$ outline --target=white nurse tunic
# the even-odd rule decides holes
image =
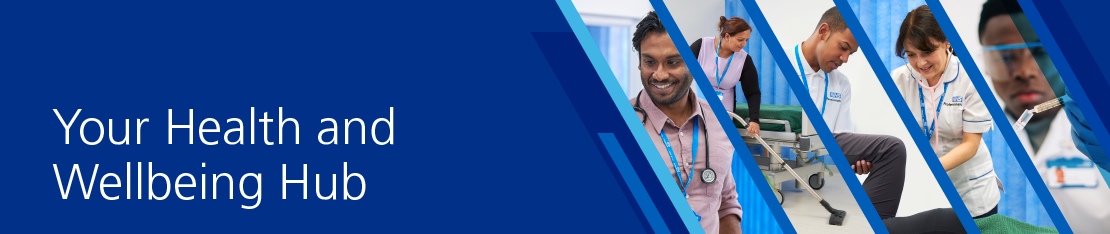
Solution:
[[[991,130],[993,125],[991,116],[957,57],[951,56],[940,81],[931,96],[927,88],[920,84],[926,84],[922,75],[905,65],[894,70],[891,75],[914,117],[924,133],[935,124],[935,130],[929,140],[931,146],[938,157],[942,157],[962,142],[964,133],[983,133]],[[1001,183],[995,175],[992,160],[985,143],[981,141],[974,157],[947,173],[971,214],[977,216],[987,213],[999,203]],[[936,109],[940,105],[939,114]],[[922,122],[922,116],[927,120]]]

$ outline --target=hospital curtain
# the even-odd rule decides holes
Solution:
[[[1040,226],[1052,226],[1051,221],[1024,173],[1017,162],[998,129],[997,122],[993,130],[983,134],[983,138],[991,154],[996,174],[1003,183],[1005,190],[998,206],[1000,214]],[[885,1],[863,0],[848,0],[853,12],[857,15],[868,37],[872,41],[888,72],[904,65],[904,61],[895,54],[895,47],[900,27],[907,13],[916,8],[926,3],[922,0],[905,0]],[[994,120],[1005,120],[999,117]],[[1017,146],[1019,150],[1024,148]]]
[[[625,94],[629,94],[629,76],[630,66],[629,55],[632,47],[630,42],[631,38],[628,27],[616,26],[595,26],[587,25],[587,29],[602,53],[610,68],[613,72]]]
[[[753,27],[752,33],[745,49],[751,57],[759,75],[759,80],[762,104],[791,105],[801,105],[795,97],[789,86],[762,37],[760,30],[756,28],[747,12],[738,0],[725,0],[725,17],[739,17],[749,22]],[[764,208],[744,209],[742,227],[744,233],[782,233],[780,227],[770,212],[762,195],[758,191],[755,183],[767,183],[763,180],[751,181],[748,177],[747,171],[739,157],[751,157],[751,154],[743,154],[740,150],[734,156],[732,168],[733,174],[736,181],[738,193],[738,199],[742,207],[760,207]],[[746,103],[742,89],[737,88],[736,92],[737,102]],[[748,151],[758,155],[762,150],[761,146],[750,146]],[[744,147],[735,147],[739,150]]]
[[[725,6],[726,17],[739,17],[749,22],[753,27],[751,36],[745,49],[752,58],[759,75],[759,79],[762,104],[789,105],[800,105],[800,102],[796,99],[779,67],[775,62],[773,57],[769,49],[761,36],[760,29],[754,27],[751,18],[738,0],[725,0]],[[736,93],[737,101],[742,103],[746,102],[741,89],[736,89]]]
[[[999,213],[1020,220],[1039,226],[1053,226],[1052,222],[1028,180],[1023,171],[1014,165],[1019,165],[998,128],[1011,126],[999,126],[996,121],[994,130],[984,133],[984,141],[991,153],[996,175],[1002,180],[1005,190],[999,205]],[[1024,150],[1022,146],[1017,146],[1013,149]]]
[[[745,49],[752,58],[759,75],[759,80],[761,95],[761,104],[786,105],[801,105],[790,88],[788,83],[779,66],[775,61],[767,44],[762,37],[762,34],[752,21],[750,16],[738,0],[726,0],[726,17],[739,17],[747,21],[753,27],[751,35]],[[781,150],[781,155],[784,159],[789,160],[795,158],[795,154],[789,150]],[[763,150],[762,146],[750,145],[749,150],[754,154],[763,155]],[[736,95],[738,103],[746,103],[741,89],[736,89]],[[791,66],[786,67],[792,71],[794,70]]]
[[[771,213],[764,199],[758,191],[756,183],[766,183],[765,180],[752,181],[746,169],[739,158],[739,151],[734,151],[734,159],[731,164],[733,177],[736,183],[737,198],[742,208],[743,214],[741,225],[743,233],[774,233],[779,234],[783,233],[780,227]]]
[[[902,59],[896,56],[894,40],[897,40],[898,34],[901,24],[907,13],[917,7],[925,4],[924,0],[905,0],[885,1],[863,0],[849,0],[849,3],[862,24],[864,29],[871,40],[886,67],[888,72],[905,64]]]

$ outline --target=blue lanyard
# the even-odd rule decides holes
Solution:
[[[922,124],[925,131],[927,141],[929,139],[930,139],[935,132],[936,123],[939,118],[939,114],[943,103],[944,97],[946,94],[948,86],[951,82],[946,82],[948,83],[944,83],[944,88],[938,104],[936,108],[936,114],[933,122],[928,129],[923,126],[928,125],[928,124],[924,106],[924,96],[923,91],[920,85],[918,86],[919,91],[919,95],[921,111]],[[959,74],[958,70],[960,69],[958,65],[957,70],[957,76],[953,81],[958,78]],[[913,75],[911,70],[910,76],[916,80],[918,80]],[[941,75],[943,76],[943,72]]]
[[[796,60],[798,64],[799,71],[799,75],[802,79],[804,85],[808,92],[809,88],[808,83],[808,78],[804,74],[804,68],[802,65],[800,57],[799,49],[800,45],[795,47]],[[828,97],[828,73],[825,73],[825,86],[824,90],[822,104],[821,113],[822,117],[826,108]]]
[[[724,72],[722,73],[719,72],[719,66],[718,68],[719,62],[719,47],[721,46],[721,42],[723,42],[724,38],[722,38],[718,43],[717,49],[716,47],[714,51],[718,53],[715,57],[715,75],[717,75],[717,89],[720,89],[721,82],[722,82],[731,64],[732,58],[733,60],[733,55],[735,55],[735,51],[732,56],[731,54],[730,56]]]
[[[936,108],[936,116],[934,120],[929,128],[925,128],[926,139],[930,139],[935,131],[936,122],[939,118],[939,114],[941,109],[942,104],[938,104]],[[926,117],[924,105],[924,97],[923,92],[921,87],[919,85],[919,96],[921,103],[922,122],[923,126],[928,124]],[[944,83],[944,90],[941,97],[940,102],[943,103],[943,99],[946,94],[947,88],[950,83]]]
[[[661,129],[660,136],[667,150],[676,173],[678,175],[679,185],[680,183],[684,198],[687,192],[686,188],[687,188],[689,183],[692,179],[694,171],[693,169],[693,165],[696,160],[696,156],[698,149],[698,134],[699,130],[698,119],[694,118],[693,142],[693,146],[692,150],[693,154],[692,162],[690,167],[689,178],[683,183],[681,179],[681,170],[678,163],[673,150],[670,144],[668,139],[665,134]]]

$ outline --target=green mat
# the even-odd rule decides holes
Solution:
[[[760,104],[759,114],[761,119],[770,119],[787,120],[790,124],[793,132],[797,133],[801,133],[802,125],[801,127],[802,109],[801,105],[782,105]],[[735,107],[735,113],[744,118],[748,118],[749,116],[747,103],[737,103]],[[761,130],[776,131],[784,131],[785,126],[781,124],[760,123]],[[736,126],[742,126],[738,121],[733,120]]]
[[[1026,233],[1031,234],[1054,233],[1059,233],[1055,228],[1037,226],[1000,214],[996,214],[986,217],[973,220],[983,234],[1006,233]]]

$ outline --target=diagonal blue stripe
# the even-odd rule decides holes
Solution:
[[[570,0],[556,0],[559,6],[598,74],[604,84],[605,88],[614,102],[644,155],[659,184],[653,186],[661,186],[666,192],[666,198],[674,208],[673,212],[677,212],[687,232],[692,233],[704,233],[703,229],[691,212],[678,212],[692,210],[676,186],[663,184],[667,181],[674,181],[668,169],[660,165],[665,165],[654,145],[628,100],[601,53],[595,44],[579,14]],[[670,230],[678,227],[665,227],[661,230]],[[653,200],[652,205],[658,202]],[[657,197],[655,199],[665,199]]]
[[[598,133],[599,138],[603,143],[618,170],[622,176],[647,219],[653,230],[657,233],[670,233],[657,209],[651,201],[651,199],[642,183],[636,175],[634,170],[623,150],[612,133]]]
[[[1054,1],[1036,1],[1018,0],[1045,47],[1054,62],[1059,58],[1064,64],[1057,67],[1065,83],[1070,83],[1068,90],[1086,118],[1087,122],[1095,132],[1097,138],[1104,142],[1110,138],[1110,134],[1105,124],[1110,118],[1110,108],[1096,108],[1107,106],[1102,103],[1093,103],[1089,100],[1110,100],[1110,92],[1104,92],[1110,89],[1106,81],[1110,81],[1110,76],[1104,75],[1097,61],[1091,53],[1093,48],[1086,45],[1085,41],[1062,2]],[[1046,19],[1050,19],[1053,25],[1050,31]],[[1066,60],[1065,55],[1072,58]]]
[[[1015,147],[1022,145],[1013,128],[999,127],[1001,131],[1017,161],[1025,173],[1029,182],[1040,199],[1059,231],[1063,233],[1072,233],[1070,226],[1061,224],[1067,224],[1058,206],[1040,176],[1027,151],[1023,148]],[[963,42],[939,1],[935,0],[925,0],[949,41],[958,54],[971,54]],[[963,64],[975,88],[981,92],[985,90],[991,90],[975,62]],[[991,95],[979,95],[984,102],[992,116],[1005,116],[1000,103]]]
[[[590,62],[579,41],[572,32],[532,32],[533,36],[555,74],[577,113],[591,113],[579,118],[590,133],[607,132],[623,135],[620,139],[635,139],[632,134],[619,111],[613,103],[595,101],[611,97],[605,89],[605,85]],[[637,173],[636,175],[646,190],[654,207],[670,207],[674,206],[668,199],[660,199],[668,196],[664,185],[649,173]],[[680,233],[688,232],[683,227],[680,215],[676,210],[665,209],[657,210],[669,232]],[[651,225],[628,185],[623,179],[618,181],[626,196],[627,200],[635,210],[636,214],[641,220],[644,230],[652,230]],[[628,161],[636,168],[642,168],[641,171],[652,171],[646,156],[638,151],[628,151]],[[613,177],[623,177],[610,156],[605,158]],[[604,151],[601,140],[596,139],[598,150]],[[623,144],[628,145],[638,144],[637,142],[624,140]]]
[[[1081,112],[1086,118],[1087,123],[1092,129],[1100,142],[1106,142],[1110,135],[1103,120],[1095,107],[1086,91],[1088,89],[1095,90],[1094,95],[1098,95],[1097,91],[1106,89],[1105,83],[1098,82],[1095,78],[1102,75],[1087,49],[1073,50],[1077,48],[1088,48],[1078,35],[1062,36],[1063,41],[1057,41],[1053,34],[1068,31],[1076,31],[1075,27],[1070,25],[1069,18],[1061,8],[1059,14],[1045,13],[1050,16],[1055,15],[1056,20],[1065,22],[1057,22],[1065,27],[1057,27],[1050,30],[1039,11],[1038,7],[1028,0],[1018,0],[1024,12],[1056,67],[1064,82],[1068,86],[1067,91],[1076,104],[1080,107]],[[1079,59],[1077,66],[1085,67],[1093,71],[1085,71],[1085,75],[1092,77],[1085,82],[1080,82],[1078,73],[1086,69],[1073,70],[1060,45],[1070,45],[1069,53],[1084,59]],[[1050,4],[1050,2],[1043,2],[1039,4]],[[1110,176],[1103,179],[1110,181]],[[1110,77],[1103,77],[1109,79]]]
[[[980,233],[969,212],[948,176],[928,141],[923,132],[919,130],[917,122],[913,119],[913,115],[907,105],[893,105],[902,121],[921,153],[945,195],[956,212],[964,228],[970,233]],[[892,103],[905,103],[886,67],[871,40],[857,40],[859,47],[863,52]],[[834,0],[844,19],[855,38],[869,38],[864,28],[846,0]]]
[[[763,196],[766,204],[784,232],[785,233],[796,233],[796,231],[790,222],[781,206],[778,202],[768,184],[759,182],[765,181],[761,171],[752,157],[736,157],[742,160],[752,181],[756,181],[756,187]],[[649,0],[677,48],[688,48],[688,44],[682,35],[680,30],[662,0]],[[719,99],[709,98],[705,100],[710,103],[713,113],[717,118],[722,127],[726,129],[735,129],[735,126],[721,103]],[[695,63],[685,63],[688,67],[695,79],[700,80],[700,84],[710,84],[707,76],[701,68]],[[747,145],[742,141],[742,137],[738,131],[724,131],[734,146],[742,146]],[[691,50],[678,49],[684,61],[697,61]],[[713,93],[714,91],[710,85],[700,85],[698,88],[704,93]],[[743,151],[743,146],[739,148]]]
[[[832,156],[832,160],[842,175],[853,175],[851,168],[830,130],[821,115],[816,105],[811,98],[805,96],[798,99],[808,116],[819,116],[815,118],[809,118],[822,141]],[[861,209],[875,233],[888,233],[872,203],[856,177],[852,176],[842,176],[853,195],[857,204]],[[784,70],[793,67],[785,51],[781,50],[772,50],[771,53],[779,65],[790,86],[796,95],[809,93],[795,70]],[[772,29],[770,26],[755,0],[741,0],[743,4],[752,18],[753,23],[759,28]],[[784,48],[772,30],[766,30],[764,40],[769,48]]]

